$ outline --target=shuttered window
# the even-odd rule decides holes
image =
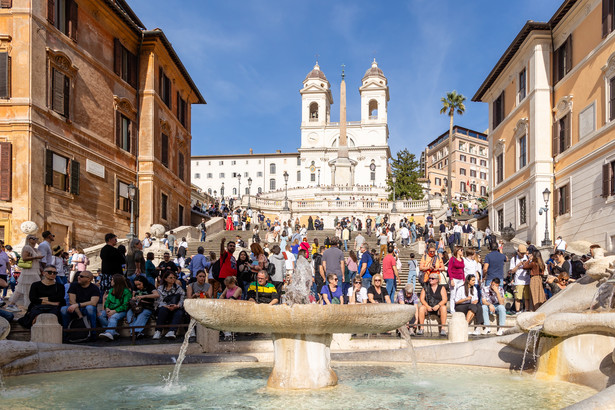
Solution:
[[[70,78],[65,74],[55,68],[52,68],[51,104],[52,110],[69,119],[70,93]]]
[[[11,199],[12,187],[11,189],[12,175],[12,147],[10,142],[0,142],[0,200],[5,201],[10,201]]]
[[[120,40],[116,38],[114,41],[114,72],[133,87],[136,88],[137,84],[137,57],[121,44]]]
[[[615,195],[615,161],[612,161],[603,165],[602,170],[602,197],[607,197]]]
[[[178,226],[184,226],[184,206],[180,205],[178,207]]]
[[[161,137],[161,161],[164,166],[168,168],[169,164],[169,138],[166,134],[162,134]]]
[[[519,215],[519,225],[523,225],[527,223],[527,212],[526,199],[525,197],[518,199]]]
[[[602,0],[602,37],[606,37],[609,33],[613,31],[614,27],[613,17],[615,10],[615,0]]]
[[[505,106],[504,101],[505,95],[504,90],[499,96],[493,103],[493,129],[495,129],[503,120],[505,116]]]
[[[503,230],[504,226],[504,213],[503,209],[501,209],[497,211],[497,228],[500,233]]]
[[[572,67],[572,36],[568,36],[568,38],[564,42],[559,48],[555,50],[553,58],[553,64],[554,70],[553,74],[554,78],[554,84],[560,81],[565,75],[571,71]]]
[[[552,149],[553,157],[563,152],[571,146],[571,117],[570,112],[556,122],[553,128],[553,140]]]
[[[612,77],[609,81],[609,121],[611,121],[615,119],[615,77]]]
[[[80,163],[75,160],[71,160],[50,150],[46,150],[46,161],[45,166],[46,170],[45,177],[45,184],[62,191],[70,192],[71,194],[78,195],[80,190]]]
[[[504,178],[503,173],[503,153],[500,153],[500,154],[496,156],[496,183],[500,183],[502,182]]]
[[[0,8],[11,8],[12,6],[12,0],[0,0]]]
[[[132,121],[125,116],[120,113],[121,112],[116,112],[116,145],[126,151],[131,153],[132,143]]]
[[[11,84],[11,58],[7,52],[0,52],[0,98],[6,99],[10,98]]]
[[[165,220],[167,220],[168,201],[168,197],[165,193],[161,194],[161,218]]]
[[[179,152],[181,153],[178,153],[178,175],[179,179],[183,181],[184,180],[185,168],[185,161],[183,153]]]
[[[518,100],[521,101],[525,98],[526,94],[526,81],[527,73],[526,75],[526,70],[525,68],[519,73],[518,80]]]
[[[127,184],[119,180],[117,182],[117,197],[116,195],[117,203],[117,209],[121,211],[128,212],[130,211],[130,201],[128,193],[128,188],[129,184]]]
[[[554,206],[555,204],[555,215],[558,216],[564,215],[570,212],[570,187],[568,183],[556,189],[556,196]]]
[[[526,135],[524,135],[519,138],[518,143],[519,153],[518,164],[519,170],[527,165],[527,139]]]
[[[48,21],[59,30],[63,33],[69,36],[74,40],[77,40],[78,18],[78,6],[76,0],[47,0]]]
[[[162,68],[159,68],[159,95],[167,107],[171,108],[171,83],[169,78],[165,74]]]
[[[180,123],[186,128],[187,114],[187,104],[185,100],[181,98],[181,96],[179,92],[177,92],[176,97],[177,95],[176,101],[177,117]]]

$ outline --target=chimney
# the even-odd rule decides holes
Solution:
[[[253,154],[253,150],[251,147],[249,150],[249,154],[252,155]]]
[[[276,150],[276,153],[281,153],[281,150],[277,149],[279,150]]]

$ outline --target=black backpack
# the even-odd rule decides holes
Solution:
[[[217,259],[213,264],[211,268],[212,271],[212,275],[215,280],[219,280],[219,277],[221,268],[220,259]]]
[[[73,319],[68,325],[68,329],[73,329],[76,331],[67,332],[67,338],[69,343],[75,343],[84,342],[88,340],[90,334],[90,330],[91,326],[87,317],[85,315],[80,318]]]
[[[269,262],[267,269],[267,272],[269,276],[269,278],[271,278],[275,275],[276,271],[276,268],[274,263]]]
[[[379,274],[381,269],[380,262],[375,260],[374,259],[372,263],[368,268],[368,270],[371,275]]]

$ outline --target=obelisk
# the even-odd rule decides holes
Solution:
[[[340,88],[340,134],[338,140],[338,148],[337,157],[333,162],[334,169],[332,181],[332,185],[337,185],[348,186],[353,185],[352,176],[352,164],[349,159],[347,137],[346,104],[346,89],[344,68],[342,71],[342,78]]]

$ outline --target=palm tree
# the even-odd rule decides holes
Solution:
[[[447,92],[446,97],[441,97],[442,107],[439,113],[443,114],[448,113],[450,119],[449,130],[448,168],[447,189],[447,202],[450,206],[452,199],[452,180],[451,176],[452,168],[452,155],[454,150],[453,139],[454,112],[462,116],[465,111],[465,107],[464,102],[466,99],[462,94],[458,94],[454,89],[452,92]]]

